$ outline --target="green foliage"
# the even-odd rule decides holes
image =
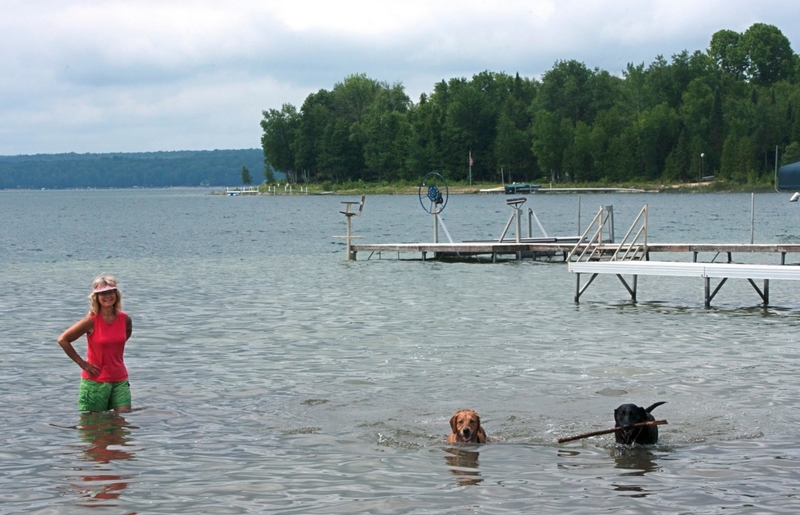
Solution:
[[[778,28],[758,22],[742,33],[723,29],[713,34],[707,50],[681,51],[668,60],[659,55],[650,65],[629,63],[620,77],[573,60],[560,60],[538,80],[488,71],[438,82],[415,103],[408,98],[402,85],[380,82],[361,74],[347,77],[330,91],[322,90],[308,96],[298,112],[292,105],[264,112],[262,144],[267,166],[286,173],[290,180],[328,181],[332,185],[415,180],[431,170],[440,171],[449,181],[499,182],[501,176],[516,181],[584,182],[693,181],[702,175],[718,175],[736,183],[762,182],[775,165],[775,146],[782,150],[800,142],[800,60]]]
[[[780,166],[800,162],[800,143],[795,141],[786,147],[786,148],[780,162]]]
[[[250,185],[252,182],[252,177],[249,170],[246,166],[243,166],[241,172],[241,179],[243,184],[246,185]]]

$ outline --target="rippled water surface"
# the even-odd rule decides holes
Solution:
[[[800,351],[800,292],[796,283],[772,281],[768,309],[746,281],[728,281],[707,310],[703,306],[703,285],[699,279],[641,277],[636,305],[614,277],[598,277],[576,306],[573,302],[575,280],[562,262],[444,263],[409,258],[344,261],[342,201],[343,197],[225,197],[188,190],[0,191],[0,344],[0,514],[25,513],[142,513],[764,513],[797,513],[800,508]],[[646,202],[650,208],[650,242],[750,242],[750,195],[537,195],[528,201],[551,236],[578,233],[578,201],[584,226],[602,204],[614,206],[618,234],[622,235]],[[102,271],[117,275],[135,328],[126,352],[136,410],[128,414],[80,414],[76,408],[79,370],[56,345],[57,335],[85,314],[90,281]],[[414,195],[368,197],[363,216],[354,219],[354,232],[370,242],[430,241],[433,226]],[[618,448],[610,435],[558,445],[558,437],[613,427],[613,409],[624,401],[645,405],[666,400],[653,414],[668,420],[654,447]],[[511,212],[501,196],[451,196],[443,217],[455,240],[498,238]],[[781,193],[755,195],[755,243],[800,242],[800,210]],[[477,410],[493,443],[481,446],[446,445],[451,413],[464,406]],[[734,256],[737,262],[779,263],[780,256]],[[654,256],[688,261],[691,256]]]

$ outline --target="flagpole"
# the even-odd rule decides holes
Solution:
[[[471,155],[471,150],[470,148],[469,155],[469,184],[471,187],[472,183],[472,169],[473,161]]]

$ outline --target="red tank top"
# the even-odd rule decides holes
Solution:
[[[124,347],[127,339],[127,332],[126,328],[127,316],[124,312],[119,311],[114,321],[109,324],[98,314],[92,315],[94,322],[94,328],[92,333],[87,335],[88,344],[87,361],[101,368],[98,376],[90,377],[86,371],[82,371],[82,378],[100,382],[118,382],[128,379],[128,373],[123,360]]]

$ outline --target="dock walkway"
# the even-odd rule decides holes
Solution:
[[[632,301],[636,302],[638,275],[682,277],[696,277],[704,279],[705,291],[704,299],[705,307],[710,307],[710,303],[728,279],[747,279],[762,299],[764,306],[769,305],[769,280],[800,280],[800,266],[785,265],[785,252],[800,252],[800,245],[749,245],[737,246],[727,245],[713,246],[709,244],[697,245],[707,251],[728,252],[732,250],[718,250],[722,248],[739,247],[738,251],[761,252],[782,252],[781,265],[721,263],[649,261],[610,261],[570,262],[569,270],[576,275],[576,287],[574,300],[577,304],[581,296],[596,277],[601,274],[615,274],[631,296]],[[592,274],[587,283],[581,288],[580,274]],[[712,292],[711,285],[711,278],[717,278],[721,280]],[[625,281],[623,274],[633,275],[632,284]],[[763,280],[763,288],[758,287],[754,280]]]
[[[565,257],[576,247],[577,237],[523,239],[520,243],[510,240],[501,242],[495,241],[444,243],[399,243],[379,244],[369,243],[352,245],[352,253],[371,253],[369,258],[376,253],[380,256],[385,253],[410,254],[421,254],[424,261],[428,254],[434,256],[445,256],[451,254],[457,254],[464,257],[512,255],[516,257],[519,253],[554,254]],[[800,244],[743,244],[689,243],[647,243],[647,253],[693,253],[695,261],[698,253],[728,253],[728,260],[735,253],[748,253],[781,254],[781,264],[785,263],[786,253],[800,253]],[[601,250],[613,251],[620,247],[616,244],[605,244],[597,247]]]

